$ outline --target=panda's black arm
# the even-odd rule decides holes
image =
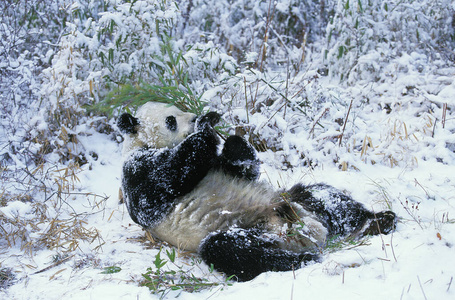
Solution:
[[[131,160],[127,161],[123,167],[123,189],[129,213],[133,221],[145,227],[152,226],[161,220],[173,207],[177,198],[191,192],[194,188],[207,174],[211,168],[216,157],[217,142],[209,132],[202,131],[190,136],[176,148],[153,152],[146,149],[135,153]]]
[[[128,209],[133,220],[143,226],[151,226],[162,218],[173,206],[176,198],[191,192],[198,183],[203,179],[216,163],[219,140],[212,127],[218,115],[205,115],[198,124],[199,131],[189,136],[174,149],[151,151],[146,149],[136,152],[133,158],[123,166],[123,185],[127,200]]]
[[[260,172],[259,170],[260,166],[260,162],[257,157],[256,152],[252,145],[248,143],[245,139],[239,136],[233,135],[227,138],[224,144],[219,160],[219,167],[226,173],[238,178],[242,178],[253,181],[259,178]]]
[[[219,140],[214,130],[208,126],[186,138],[178,147],[176,147],[168,159],[169,167],[174,175],[171,184],[177,196],[183,195],[190,192],[207,174],[217,163],[218,158],[217,151]]]

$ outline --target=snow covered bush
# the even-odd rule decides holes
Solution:
[[[455,46],[455,29],[453,25],[454,9],[452,1],[445,0],[437,1],[420,1],[408,0],[404,1],[394,0],[390,1],[370,0],[339,0],[336,6],[335,13],[330,19],[327,29],[325,58],[331,75],[352,82],[359,79],[374,78],[381,72],[381,63],[387,62],[406,53],[417,51],[437,60],[440,56],[449,56],[453,61],[453,52],[449,50]]]
[[[139,84],[143,82],[179,89],[187,93],[192,92],[195,99],[199,98],[208,82],[217,82],[236,71],[236,63],[229,56],[222,54],[214,44],[199,44],[187,45],[175,38],[175,24],[179,14],[175,1],[160,0],[134,1],[105,1],[82,0],[54,2],[50,6],[46,1],[14,2],[12,6],[2,3],[5,7],[1,25],[2,35],[8,38],[2,40],[1,72],[9,81],[1,84],[3,111],[7,112],[2,119],[1,136],[9,139],[2,142],[1,154],[1,205],[14,206],[15,201],[27,202],[22,214],[0,215],[4,230],[1,234],[7,246],[13,246],[17,243],[31,251],[43,246],[71,251],[78,247],[78,239],[84,240],[86,236],[96,237],[98,232],[83,227],[83,214],[73,217],[68,215],[66,202],[78,188],[80,167],[86,163],[96,161],[99,154],[88,151],[80,141],[81,137],[93,135],[98,131],[110,134],[113,130],[107,118],[88,114],[86,108],[103,100],[107,93],[124,84]],[[61,227],[69,220],[75,224]],[[17,195],[9,194],[13,191],[24,191]],[[35,202],[34,198],[43,199],[43,203]],[[29,227],[36,222],[43,225]],[[28,97],[23,97],[28,91],[32,91]],[[59,234],[54,242],[54,237],[56,230]],[[33,41],[34,32],[39,39]],[[49,236],[43,240],[39,236]]]
[[[244,63],[262,70],[267,65],[275,66],[287,64],[290,57],[292,64],[299,65],[304,56],[304,48],[307,41],[313,43],[323,30],[325,22],[327,6],[325,1],[315,1],[307,0],[303,1],[291,0],[266,1],[240,0],[229,1],[225,0],[180,0],[179,6],[185,15],[181,24],[182,30],[186,40],[205,42],[213,42],[222,47],[240,63]],[[300,55],[294,53],[300,48]]]
[[[39,71],[49,63],[47,54],[53,47],[65,25],[61,21],[65,15],[60,10],[60,3],[53,2],[49,3],[42,0],[21,1],[17,0],[11,1],[6,1],[2,0],[0,5],[0,74],[2,78],[0,85],[0,91],[2,99],[2,104],[5,109],[7,103],[16,104],[27,102],[20,98],[29,97],[29,94],[36,95],[37,85],[37,80],[36,76]]]
[[[0,214],[1,232],[1,247],[12,247],[17,246],[29,253],[45,246],[58,247],[67,242],[55,230],[52,234],[61,241],[51,246],[45,238],[51,228],[55,229],[65,222],[60,219],[65,214],[58,210],[77,184],[77,163],[73,162],[66,166],[60,164],[60,157],[53,153],[54,149],[60,149],[67,141],[70,146],[71,133],[65,130],[53,132],[47,122],[48,115],[43,104],[48,100],[41,98],[41,75],[44,69],[50,66],[53,55],[58,49],[58,42],[67,27],[65,21],[71,17],[66,9],[75,1],[53,1],[32,0],[28,1],[0,1],[0,8],[0,115],[0,205],[3,209]],[[82,219],[75,216],[74,221],[78,222]],[[80,228],[81,222],[73,229]]]
[[[49,65],[50,57],[61,33],[64,28],[65,13],[59,9],[68,2],[62,1],[55,1],[32,0],[28,1],[0,1],[0,8],[0,138],[0,192],[2,205],[11,200],[30,201],[35,193],[42,190],[41,175],[33,172],[34,168],[42,163],[46,145],[37,143],[33,138],[32,130],[39,130],[39,128],[33,128],[33,120],[40,119],[38,114],[40,82],[39,78],[41,71]]]
[[[303,1],[246,1],[235,1],[231,3],[224,1],[179,1],[148,0],[144,1],[108,1],[94,9],[95,2],[77,3],[67,8],[72,16],[67,24],[67,33],[61,38],[59,51],[54,54],[51,66],[43,72],[44,82],[41,91],[44,99],[42,107],[48,112],[47,123],[42,125],[58,136],[76,137],[83,129],[77,124],[88,123],[84,115],[86,106],[96,104],[110,114],[113,108],[132,104],[132,100],[105,98],[108,92],[119,90],[121,95],[123,86],[137,88],[136,98],[146,99],[140,93],[149,86],[152,91],[159,86],[189,95],[188,99],[196,103],[210,102],[214,105],[213,97],[222,97],[231,88],[237,89],[245,77],[250,77],[251,72],[270,78],[277,75],[282,82],[294,77],[299,72],[311,50],[304,48],[308,41],[313,42],[322,34],[327,9],[323,2]],[[253,81],[276,94],[285,93],[277,90],[269,79]],[[284,74],[269,75],[266,71],[270,67],[279,68]],[[256,96],[258,104],[268,100]],[[297,99],[297,107],[307,100]],[[63,151],[65,157],[72,151],[68,149]],[[286,106],[295,104],[286,101]]]
[[[322,180],[347,190],[367,204],[391,207],[401,219],[397,233],[389,240],[370,240],[350,256],[348,250],[327,255],[330,261],[316,264],[293,274],[270,274],[258,279],[265,297],[281,298],[285,284],[291,284],[294,298],[312,294],[327,298],[343,295],[351,298],[353,288],[359,288],[360,297],[370,297],[372,292],[359,286],[375,287],[374,292],[379,298],[420,298],[424,291],[429,298],[442,299],[454,294],[451,253],[453,246],[453,168],[455,164],[454,79],[455,20],[453,0],[403,0],[260,0],[0,0],[0,247],[2,251],[0,274],[0,298],[30,298],[30,289],[51,298],[86,298],[109,295],[136,298],[157,297],[137,287],[140,283],[169,297],[222,282],[218,289],[228,288],[221,276],[201,265],[196,256],[169,256],[169,264],[159,257],[161,245],[132,225],[117,199],[120,169],[119,137],[114,134],[114,117],[118,109],[131,109],[149,98],[197,104],[186,109],[219,111],[228,125],[226,132],[244,135],[256,146],[263,165],[263,179],[281,187],[294,181],[309,183]],[[245,298],[239,291],[255,285],[235,285],[228,293]],[[105,266],[115,267],[116,276],[100,274]],[[320,282],[332,284],[336,289],[321,291]],[[432,268],[424,270],[414,263],[421,260]],[[215,291],[205,291],[199,297],[212,298]],[[251,294],[258,295],[255,286]]]
[[[69,30],[60,43],[60,50],[55,56],[51,67],[44,71],[45,82],[41,93],[49,98],[48,108],[52,111],[70,108],[79,108],[102,101],[107,93],[126,84],[153,84],[165,87],[176,87],[188,93],[199,94],[203,92],[206,83],[201,84],[201,80],[215,82],[227,74],[232,74],[236,68],[235,62],[228,56],[221,53],[218,47],[213,44],[200,44],[196,43],[188,45],[178,39],[176,24],[181,14],[175,1],[147,0],[145,1],[107,1],[104,7],[104,11],[95,16],[74,20],[73,24],[68,24]],[[69,127],[75,127],[74,121]],[[75,6],[72,10],[81,8]]]

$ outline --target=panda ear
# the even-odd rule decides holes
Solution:
[[[137,132],[136,126],[139,125],[138,119],[132,116],[131,114],[127,113],[123,113],[119,118],[117,122],[117,125],[121,132],[122,133],[127,134],[136,134]]]

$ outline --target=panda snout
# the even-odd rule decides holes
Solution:
[[[183,136],[185,137],[183,138],[186,138],[191,135],[194,131],[194,128],[192,127],[191,126],[189,130],[185,132]]]
[[[188,129],[188,130],[183,131],[179,133],[179,138],[184,139],[185,139],[193,133],[194,131],[193,127],[190,126]]]

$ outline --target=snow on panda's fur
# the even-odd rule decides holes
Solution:
[[[160,103],[148,102],[138,109],[135,117],[125,113],[119,117],[118,126],[125,138],[123,148],[124,160],[122,178],[122,190],[129,213],[133,221],[141,225],[157,238],[185,250],[198,252],[208,265],[213,264],[216,270],[235,276],[241,281],[250,280],[262,272],[291,270],[299,267],[303,263],[317,258],[317,248],[323,246],[328,238],[350,235],[354,237],[370,234],[389,233],[395,226],[395,213],[388,211],[374,214],[359,203],[332,187],[324,184],[306,186],[299,184],[286,191],[276,191],[264,182],[257,181],[259,174],[259,164],[254,149],[241,137],[230,135],[222,145],[213,128],[220,119],[218,113],[212,112],[198,118],[193,114],[183,112],[175,107]]]

